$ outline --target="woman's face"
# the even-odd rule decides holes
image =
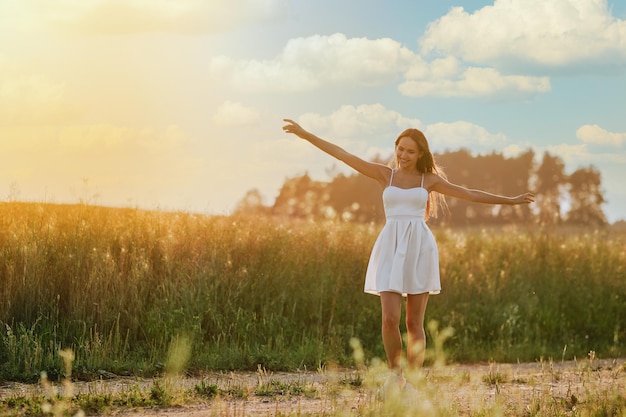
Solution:
[[[417,144],[414,140],[407,136],[404,136],[399,139],[395,150],[396,154],[396,158],[399,168],[406,169],[416,169],[417,161],[422,157],[423,153],[419,148]]]

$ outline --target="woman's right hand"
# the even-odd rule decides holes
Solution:
[[[291,133],[303,138],[309,133],[304,129],[297,123],[294,121],[290,119],[282,119],[289,124],[283,126],[283,130],[287,133]]]

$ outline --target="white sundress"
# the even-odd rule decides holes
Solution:
[[[438,250],[433,234],[426,224],[424,217],[429,192],[423,187],[424,177],[423,173],[420,187],[404,189],[392,185],[394,171],[392,171],[390,182],[382,194],[386,222],[373,246],[366,274],[364,292],[377,295],[385,291],[397,292],[403,295],[427,293],[438,294],[441,289],[439,269]]]

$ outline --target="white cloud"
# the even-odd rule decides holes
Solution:
[[[530,150],[532,150],[532,146],[528,144],[525,145],[520,143],[513,143],[503,147],[500,152],[507,158],[513,158],[518,156]]]
[[[238,102],[226,101],[220,105],[213,116],[213,123],[218,126],[225,127],[241,126],[256,125],[260,120],[260,115],[258,111],[251,107],[247,107]]]
[[[546,77],[538,77],[515,75],[503,75],[493,68],[481,68],[471,67],[464,69],[458,66],[448,66],[443,70],[443,75],[434,69],[426,73],[424,78],[418,80],[410,79],[399,85],[399,91],[404,95],[416,97],[439,96],[437,97],[526,97],[550,91],[550,80]],[[415,75],[417,71],[412,71],[409,75]],[[437,67],[437,60],[432,67]]]
[[[314,132],[319,132],[334,138],[367,139],[378,139],[392,143],[400,132],[409,127],[421,127],[420,120],[408,118],[395,111],[391,110],[380,104],[373,104],[360,106],[344,105],[327,117],[316,113],[305,113],[299,119],[303,127]]]
[[[536,153],[541,154],[545,152],[558,156],[569,166],[575,166],[584,163],[589,166],[591,154],[587,145],[585,144],[576,144],[560,143],[562,144],[550,145],[543,147],[536,147]]]
[[[470,14],[461,7],[454,7],[444,16],[431,23],[420,41],[423,54],[435,53],[460,57],[465,61],[503,68],[522,64],[541,67],[563,67],[578,64],[605,66],[611,63],[624,64],[626,60],[626,21],[612,17],[606,0],[496,0],[493,5],[484,7]]]
[[[609,145],[615,147],[620,147],[624,144],[626,144],[626,133],[614,133],[606,130],[597,125],[584,125],[577,130],[576,135],[580,140],[587,144],[596,145]]]
[[[610,152],[600,151],[592,148],[586,143],[579,144],[562,143],[558,144],[545,146],[533,146],[536,155],[543,155],[544,152],[559,156],[565,163],[568,170],[572,171],[579,168],[592,165],[601,171],[604,171],[610,167],[617,167],[623,171],[623,168],[626,164],[626,153],[622,152]]]
[[[529,148],[515,147],[504,134],[489,132],[486,128],[467,121],[458,121],[450,123],[441,122],[425,125],[421,120],[405,117],[400,113],[386,108],[380,104],[354,106],[342,106],[334,112],[326,116],[315,113],[305,113],[298,118],[298,122],[306,129],[344,147],[360,156],[370,158],[376,155],[387,157],[393,152],[393,144],[398,135],[406,128],[417,128],[422,130],[430,143],[431,149],[435,152],[465,148],[476,153],[485,153],[507,149],[508,154],[519,154]]]
[[[399,90],[403,95],[419,97],[427,96],[446,97],[505,97],[526,97],[549,91],[551,86],[548,78],[517,75],[504,75],[492,68],[465,68],[462,62],[451,56],[428,62],[397,42],[388,38],[373,40],[362,38],[348,38],[342,34],[338,33],[330,36],[315,36],[290,40],[281,53],[274,60],[235,60],[225,56],[213,57],[210,62],[210,72],[214,79],[231,84],[236,90],[249,93],[272,92],[307,92],[330,86],[341,88],[370,87],[393,84],[403,73],[406,81],[399,86]]]
[[[298,38],[289,40],[279,56],[272,60],[234,60],[223,56],[211,58],[210,66],[211,74],[223,81],[229,81],[238,90],[248,92],[265,92],[269,91],[288,92],[302,92],[311,91],[327,85],[349,87],[368,87],[387,84],[396,80],[399,72],[407,69],[414,58],[413,53],[394,40],[387,38],[372,40],[364,38],[348,38],[342,34],[338,33],[330,36],[317,35],[306,38]]]
[[[456,58],[452,56],[448,56],[444,58],[439,58],[429,62],[425,61],[422,57],[416,56],[409,69],[405,74],[405,79],[432,79],[432,80],[456,77],[463,72],[463,67],[461,62]]]
[[[491,133],[483,127],[466,121],[457,121],[450,123],[443,123],[441,122],[428,125],[424,132],[431,144],[431,150],[440,152],[451,149],[465,148],[473,152],[479,152],[497,150],[504,147],[510,143],[504,134],[496,133]]]
[[[16,27],[35,27],[40,22],[66,32],[80,35],[107,34],[126,34],[151,32],[198,33],[213,33],[225,31],[250,23],[269,21],[282,15],[286,9],[287,0],[107,0],[56,0],[52,2],[45,0],[21,0],[19,7],[12,5],[1,6],[0,10],[10,11],[14,17],[20,18],[7,22]]]
[[[18,125],[50,123],[56,123],[69,120],[75,117],[80,112],[65,101],[65,83],[56,83],[39,74],[28,73],[15,62],[4,56],[0,55],[0,125]]]

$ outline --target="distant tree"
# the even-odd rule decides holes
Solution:
[[[435,156],[450,181],[468,188],[482,189],[496,194],[513,195],[521,194],[529,189],[530,178],[533,170],[533,162],[534,154],[531,150],[513,158],[507,158],[498,153],[474,156],[467,150],[462,149],[458,151],[449,151]],[[511,221],[522,222],[529,221],[533,215],[528,206],[503,206],[481,205],[458,199],[447,199],[449,207],[449,216],[440,219],[436,222],[451,224],[498,224]]]
[[[346,221],[365,223],[374,222],[385,222],[380,186],[374,181],[361,174],[355,172],[346,176],[333,167],[333,169],[327,170],[327,174],[333,178],[328,187],[328,211],[336,214],[335,218]],[[389,159],[377,155],[370,161],[381,164],[387,165]]]
[[[360,174],[353,174],[349,176],[338,174],[327,187],[328,203],[339,219],[346,221],[366,223],[380,221],[384,220],[380,187],[376,182]]]
[[[511,159],[497,153],[475,156],[463,149],[435,155],[450,181],[469,188],[482,189],[496,194],[517,195],[534,188],[537,196],[534,213],[530,206],[496,206],[475,204],[459,199],[448,199],[449,214],[436,219],[430,219],[433,224],[499,224],[512,222],[528,222],[535,217],[544,224],[562,224],[564,215],[569,224],[605,225],[607,221],[601,207],[604,202],[599,172],[593,168],[580,169],[567,177],[563,161],[559,157],[544,153],[541,164],[534,170],[534,153],[530,150]],[[380,189],[376,182],[360,174],[345,175],[334,167],[326,171],[334,178],[329,182],[314,181],[306,174],[285,181],[272,207],[264,207],[258,190],[250,190],[237,207],[238,212],[268,213],[272,215],[314,220],[327,219],[355,222],[384,222],[384,214]],[[570,203],[568,213],[563,213],[566,200]],[[386,163],[380,157],[375,162]]]
[[[468,188],[470,184],[477,185],[474,177],[475,169],[472,156],[467,149],[462,149],[457,151],[448,151],[442,154],[435,155],[436,160],[443,170],[450,181]],[[463,200],[446,198],[449,211],[445,217],[442,216],[436,219],[430,220],[434,223],[445,223],[452,224],[462,222],[471,222],[475,221],[476,213],[469,202]]]
[[[319,219],[326,217],[325,208],[327,205],[328,195],[325,191],[328,184],[315,181],[313,181],[307,173],[301,176],[287,179],[283,185],[277,197],[271,210],[271,214],[278,216],[285,216],[303,219]]]
[[[595,226],[604,226],[608,224],[606,217],[601,207],[605,202],[601,188],[601,175],[599,171],[592,167],[582,168],[577,170],[569,176],[569,191],[571,207],[567,214],[567,223],[573,224]]]
[[[558,224],[562,222],[562,202],[565,193],[567,182],[563,161],[558,157],[545,152],[541,163],[536,173],[536,205],[539,211],[538,218],[539,222],[543,224]]]
[[[534,169],[534,153],[531,149],[514,158],[502,158],[493,174],[501,180],[501,187],[497,192],[506,195],[519,195],[527,192],[530,188],[531,179]],[[527,222],[531,220],[533,216],[530,205],[516,205],[512,206],[506,205],[500,205],[495,207],[496,214],[498,223],[511,222]]]
[[[616,232],[623,233],[625,233],[626,231],[626,220],[621,219],[617,221],[616,221],[611,225],[611,229]]]
[[[239,202],[234,210],[234,214],[259,215],[267,215],[270,211],[270,207],[263,205],[263,198],[258,189],[254,188],[256,189],[249,190],[243,198]]]

